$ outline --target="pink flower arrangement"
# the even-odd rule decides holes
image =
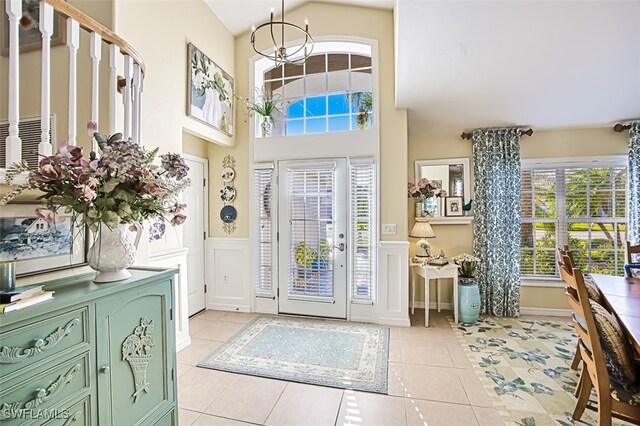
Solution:
[[[86,157],[82,148],[63,143],[54,155],[42,158],[36,170],[30,170],[25,162],[17,163],[8,168],[6,174],[7,184],[12,185],[14,178],[24,172],[28,173],[26,183],[17,186],[0,201],[2,206],[26,190],[38,190],[43,193],[39,198],[45,207],[36,209],[36,215],[50,223],[61,223],[60,211],[71,215],[76,223],[88,225],[95,232],[102,223],[112,229],[120,224],[140,223],[144,220],[160,217],[174,225],[185,223],[186,217],[182,212],[187,205],[180,203],[178,196],[191,182],[186,178],[188,169],[183,159],[177,154],[165,154],[160,156],[160,165],[154,164],[159,149],[148,151],[131,140],[123,141],[120,133],[108,138],[99,133],[92,133],[102,150],[102,158],[93,151]],[[95,128],[95,123],[89,122],[87,126],[89,132]]]
[[[437,181],[429,181],[425,178],[421,178],[416,184],[412,183],[408,183],[408,197],[419,199],[423,199],[433,197],[447,197],[447,192],[441,189],[441,182]]]

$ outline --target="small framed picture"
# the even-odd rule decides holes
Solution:
[[[445,197],[445,216],[463,216],[463,197],[457,196],[450,197]]]
[[[36,202],[34,203],[10,203],[0,208],[0,261],[16,260],[16,273],[18,277],[80,266],[87,264],[88,237],[86,228],[78,228],[72,219],[71,215],[61,214],[56,224],[48,223],[35,213],[36,208],[43,206]]]

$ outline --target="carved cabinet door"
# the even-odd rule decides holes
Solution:
[[[98,403],[99,425],[143,425],[155,423],[173,407],[175,402],[174,366],[175,346],[174,323],[172,319],[172,282],[168,280],[156,284],[137,287],[100,301],[96,306]]]

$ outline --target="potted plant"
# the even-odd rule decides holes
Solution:
[[[250,116],[254,113],[261,117],[260,125],[262,138],[271,136],[272,127],[276,120],[275,115],[276,111],[282,115],[284,103],[280,94],[271,94],[267,91],[265,85],[260,88],[256,88],[255,92],[254,100],[244,99],[240,97],[237,99],[245,101],[247,111]]]
[[[12,191],[0,200],[0,206],[5,204],[27,190],[37,190],[43,193],[38,199],[45,206],[36,209],[37,216],[54,225],[60,222],[59,213],[71,214],[73,226],[83,230],[85,225],[94,233],[93,244],[89,251],[89,265],[99,273],[94,282],[108,282],[122,280],[131,276],[126,269],[132,264],[135,257],[135,248],[128,238],[128,229],[138,231],[135,246],[140,239],[141,221],[157,218],[168,221],[173,225],[180,225],[187,219],[183,212],[186,205],[181,203],[178,196],[191,183],[187,177],[188,167],[178,154],[168,153],[160,156],[156,165],[158,148],[148,151],[130,139],[125,141],[120,133],[108,137],[96,132],[94,136],[102,152],[101,158],[95,151],[86,156],[82,148],[63,143],[54,155],[42,158],[36,170],[31,170],[25,162],[15,163],[6,170],[6,184],[13,185],[15,177],[27,172],[26,182],[13,187]],[[93,130],[95,123],[90,122],[87,128]]]
[[[329,266],[329,258],[331,251],[331,246],[326,239],[320,239],[318,250],[316,250],[302,241],[298,242],[296,246],[296,259],[298,275],[298,285],[303,285],[311,279],[319,277],[321,274],[326,273]]]
[[[479,317],[481,305],[480,295],[478,285],[475,279],[475,272],[480,259],[472,255],[464,253],[453,258],[454,263],[458,265],[459,275],[459,317],[461,322],[466,323],[476,323]]]
[[[429,181],[425,178],[421,178],[416,184],[408,183],[408,197],[416,200],[416,217],[429,216],[436,216],[438,211],[438,204],[436,198],[442,198],[447,196],[447,192],[441,188],[441,183],[438,181]]]

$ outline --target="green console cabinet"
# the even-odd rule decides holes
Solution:
[[[132,277],[126,281],[98,284],[92,282],[92,274],[45,283],[45,289],[55,291],[54,300],[0,316],[0,426],[27,425],[109,425],[120,426],[177,424],[175,342],[173,281],[176,270],[156,268],[131,268]]]

